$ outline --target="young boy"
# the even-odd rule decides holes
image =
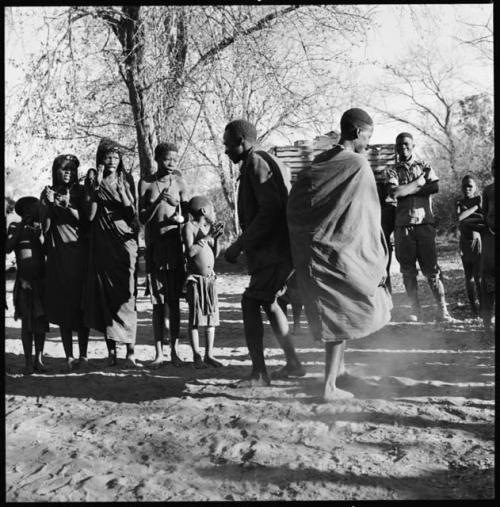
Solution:
[[[482,235],[481,272],[481,310],[485,331],[485,337],[488,339],[495,336],[492,332],[492,324],[493,310],[495,302],[495,197],[494,182],[484,188],[482,198],[483,209],[485,226]],[[491,166],[491,170],[493,178],[495,177],[495,163],[493,158]]]
[[[49,329],[43,306],[43,283],[45,263],[41,241],[41,224],[39,220],[39,199],[30,196],[21,198],[16,202],[15,211],[21,218],[21,222],[11,223],[7,234],[6,249],[7,253],[15,251],[17,270],[13,294],[15,313],[15,319],[21,318],[21,333],[25,362],[23,374],[29,375],[36,371],[41,373],[46,372],[42,359],[45,338],[45,334]],[[33,336],[35,344],[35,357],[32,361]]]
[[[214,268],[214,262],[219,252],[219,244],[218,240],[223,231],[223,223],[215,223],[215,213],[212,205],[206,197],[196,196],[189,201],[189,210],[193,218],[183,229],[183,239],[187,261],[187,293],[186,297],[189,308],[188,328],[193,354],[193,360],[195,368],[205,368],[209,366],[219,367],[224,365],[213,357],[215,326],[219,326],[219,317]],[[204,362],[202,361],[199,349],[199,339],[198,330],[199,326],[206,326],[206,341]]]
[[[458,200],[456,204],[457,208],[457,215],[459,223],[460,238],[459,242],[461,255],[465,277],[466,291],[474,318],[479,317],[479,309],[478,300],[480,297],[480,267],[481,245],[480,229],[483,223],[483,218],[481,204],[481,196],[477,194],[477,186],[473,176],[467,175],[462,180],[462,188],[463,198]]]
[[[178,164],[178,149],[173,143],[160,143],[155,149],[155,160],[158,166],[156,174],[149,179],[144,178],[139,181],[139,219],[145,226],[146,258],[146,268],[153,309],[153,327],[156,357],[149,365],[154,368],[160,367],[164,362],[163,347],[165,320],[168,313],[170,337],[171,361],[174,366],[182,366],[183,362],[178,356],[177,351],[180,329],[180,300],[185,279],[184,257],[182,249],[181,228],[187,217],[187,191],[185,182],[181,174],[176,168]]]

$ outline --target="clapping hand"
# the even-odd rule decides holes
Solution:
[[[99,164],[97,167],[97,184],[98,186],[102,183],[104,170],[104,166],[103,164]]]
[[[54,203],[55,201],[55,193],[53,189],[49,186],[46,186],[44,190],[44,196],[49,203]]]
[[[218,222],[214,224],[211,235],[212,235],[212,237],[216,238],[220,237],[223,233],[224,227],[224,223],[222,222]]]
[[[67,191],[63,194],[56,193],[55,196],[55,200],[56,204],[62,207],[67,207],[69,204],[69,190],[65,190]]]

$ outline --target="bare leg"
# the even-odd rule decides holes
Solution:
[[[268,317],[275,336],[285,354],[286,360],[286,365],[272,376],[277,378],[291,376],[304,376],[305,372],[296,354],[289,331],[288,320],[276,301],[271,304],[265,304],[263,307]]]
[[[76,361],[73,356],[73,343],[72,330],[64,327],[60,325],[60,331],[64,350],[66,358],[66,368],[68,372],[72,371],[75,367]]]
[[[156,368],[160,366],[164,363],[163,346],[164,333],[165,319],[165,308],[163,304],[153,305],[152,324],[153,322],[153,331],[155,343],[155,359],[148,365],[151,367]]]
[[[481,297],[482,315],[481,315],[483,322],[485,333],[485,338],[490,338],[493,336],[492,327],[492,321],[493,311],[495,300],[495,293],[490,290],[485,280],[482,280],[482,292]]]
[[[189,337],[192,350],[193,354],[193,359],[194,367],[198,369],[202,369],[208,366],[203,362],[200,351],[199,344],[199,334],[197,326],[190,326],[188,330]]]
[[[336,380],[343,362],[343,359],[345,347],[345,341],[339,342],[329,342],[325,343],[325,376],[324,399],[326,401],[331,401],[339,399],[345,399],[354,397],[352,393],[339,389],[336,385]]]
[[[239,387],[257,387],[268,386],[270,383],[265,364],[263,349],[263,338],[264,332],[262,318],[260,308],[260,304],[256,299],[249,298],[244,295],[242,298],[242,308],[245,338],[252,363],[252,371],[249,378],[241,380],[236,386]]]
[[[205,364],[215,367],[220,367],[224,365],[221,362],[214,358],[213,354],[213,350],[215,337],[215,326],[207,326],[205,330],[205,336],[206,340],[205,347],[205,355],[204,360]]]
[[[301,327],[300,320],[301,315],[302,311],[302,304],[298,303],[292,303],[293,325],[293,334],[295,335],[299,333]]]
[[[128,367],[139,368],[142,366],[136,363],[135,354],[135,345],[131,343],[127,343],[126,346],[126,363]]]
[[[25,367],[23,370],[23,375],[29,375],[33,373],[32,353],[33,343],[33,333],[27,330],[24,321],[22,321],[21,332],[22,343],[25,360]]]
[[[78,335],[79,357],[79,367],[87,367],[88,365],[87,353],[88,353],[89,329],[89,328],[82,326],[78,331]]]
[[[43,351],[45,339],[45,333],[35,333],[34,335],[35,347],[35,351],[34,370],[40,373],[44,373],[48,371],[45,367],[43,363]]]
[[[108,365],[111,366],[116,366],[117,362],[116,355],[116,342],[110,339],[108,339],[106,333],[105,335],[105,339],[108,351]]]
[[[184,362],[179,358],[178,353],[178,346],[180,330],[180,307],[179,300],[176,300],[168,303],[169,312],[170,337],[171,353],[171,361],[174,366],[178,367],[183,366]]]

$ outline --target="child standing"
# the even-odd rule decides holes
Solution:
[[[39,218],[39,199],[30,196],[21,198],[16,202],[15,211],[21,218],[21,222],[10,223],[7,235],[6,248],[7,253],[15,251],[17,270],[13,293],[15,313],[15,319],[21,318],[21,333],[25,362],[24,375],[31,375],[33,371],[46,372],[42,359],[45,335],[49,328],[45,315],[43,304],[43,284],[45,264],[41,240],[41,224]],[[35,357],[33,362],[32,356],[33,338],[35,343]]]
[[[479,306],[478,302],[480,295],[480,269],[481,241],[480,230],[483,226],[483,219],[481,203],[481,196],[477,194],[477,186],[473,176],[467,175],[462,180],[462,188],[463,198],[457,201],[457,215],[459,223],[460,239],[459,244],[465,277],[466,291],[474,318],[479,317]]]
[[[213,357],[213,351],[215,332],[215,326],[219,326],[219,316],[216,286],[216,276],[214,272],[214,262],[219,252],[219,245],[218,240],[223,231],[223,223],[215,223],[215,214],[213,206],[207,198],[202,196],[195,196],[189,202],[189,209],[193,219],[184,226],[183,233],[183,239],[187,261],[187,292],[186,297],[189,307],[188,328],[193,354],[194,368],[219,367],[224,365]],[[198,326],[206,326],[206,343],[204,361],[200,358]]]

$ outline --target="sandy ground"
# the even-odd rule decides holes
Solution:
[[[98,501],[320,500],[493,499],[494,491],[494,344],[483,341],[480,325],[469,317],[458,256],[452,250],[441,260],[452,315],[460,321],[443,325],[431,321],[413,324],[402,322],[407,306],[399,274],[393,276],[395,284],[393,322],[377,334],[348,344],[345,361],[350,372],[361,377],[353,400],[326,404],[321,401],[324,358],[322,345],[312,340],[303,321],[303,329],[295,344],[308,372],[302,379],[277,381],[269,388],[233,389],[230,384],[251,370],[243,336],[239,297],[247,281],[241,267],[235,270],[221,264],[219,283],[222,323],[216,334],[216,354],[226,366],[218,369],[196,370],[190,364],[178,369],[169,364],[156,371],[146,368],[153,356],[150,304],[140,288],[138,303],[139,317],[137,356],[145,368],[137,372],[123,368],[124,347],[118,349],[120,361],[116,368],[106,367],[105,344],[101,335],[92,332],[89,350],[90,372],[65,374],[63,349],[56,328],[48,335],[45,350],[50,374],[22,376],[23,359],[19,323],[12,318],[12,279],[7,280],[7,300],[5,352],[6,436],[6,500],[11,502]],[[266,324],[267,363],[271,371],[283,365],[283,356]],[[181,356],[191,362],[186,333],[186,306],[183,302]],[[431,319],[433,309],[429,290],[422,278],[420,285],[426,316]]]

